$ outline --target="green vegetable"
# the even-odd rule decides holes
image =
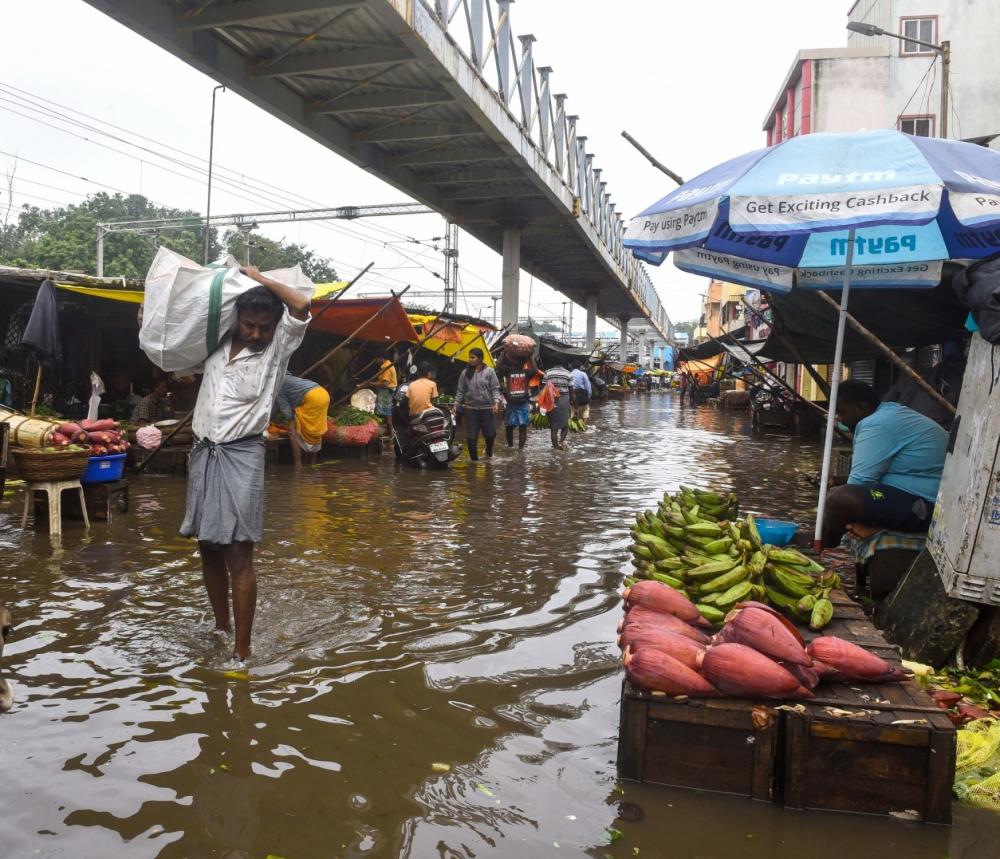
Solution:
[[[380,422],[380,418],[373,413],[362,410],[350,405],[344,405],[331,415],[330,418],[334,423],[340,426],[357,426],[366,424],[372,422]]]

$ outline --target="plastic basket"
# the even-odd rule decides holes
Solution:
[[[112,454],[104,456],[90,457],[83,475],[81,482],[87,484],[110,482],[121,479],[127,454]]]
[[[784,520],[768,519],[756,519],[756,524],[763,542],[777,547],[784,546],[791,542],[798,527],[796,523]]]
[[[20,478],[29,482],[41,482],[80,479],[86,467],[90,454],[89,448],[63,450],[51,448],[41,449],[14,447],[11,451]]]

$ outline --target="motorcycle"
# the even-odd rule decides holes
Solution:
[[[410,418],[407,397],[397,396],[393,414],[394,442],[397,457],[417,467],[447,468],[450,463],[460,455],[460,447],[454,443],[456,427],[450,412],[436,406]]]

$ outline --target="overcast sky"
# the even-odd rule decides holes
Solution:
[[[554,67],[553,92],[568,92],[567,112],[579,114],[579,133],[584,134],[620,211],[629,218],[674,187],[619,136],[625,128],[668,166],[688,179],[718,162],[763,145],[762,119],[799,49],[845,45],[848,0],[803,0],[664,2],[657,0],[520,0],[510,8],[514,34],[535,34],[534,62]],[[0,60],[0,175],[18,158],[14,202],[47,207],[81,201],[88,193],[112,189],[143,194],[163,205],[205,211],[205,180],[190,167],[204,167],[213,81],[78,0],[3,0],[4,44]],[[229,92],[217,98],[213,213],[389,203],[406,197]],[[432,239],[443,235],[443,220],[435,216],[412,216],[361,221],[271,225],[262,231],[271,237],[304,243],[336,261],[340,275],[349,276],[374,259],[376,271],[365,283],[370,294],[412,282],[416,301],[440,308],[442,259]],[[500,257],[464,234],[460,243],[461,287],[459,309],[491,318],[500,280]],[[705,280],[678,272],[669,261],[650,272],[666,310],[674,321],[696,317]],[[563,314],[563,296],[522,274],[520,315],[558,318]],[[67,122],[67,117],[125,139],[115,140]],[[133,144],[164,153],[170,145],[174,164]],[[574,308],[574,330],[581,331],[585,311]]]

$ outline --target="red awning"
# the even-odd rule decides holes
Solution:
[[[378,342],[417,342],[419,338],[399,299],[392,299],[389,307],[376,318],[372,319],[387,302],[390,297],[359,298],[338,300],[310,324],[310,331],[327,333],[346,337],[361,329],[355,336],[360,339]],[[331,300],[326,299],[312,302],[312,313],[314,317],[330,304]]]

